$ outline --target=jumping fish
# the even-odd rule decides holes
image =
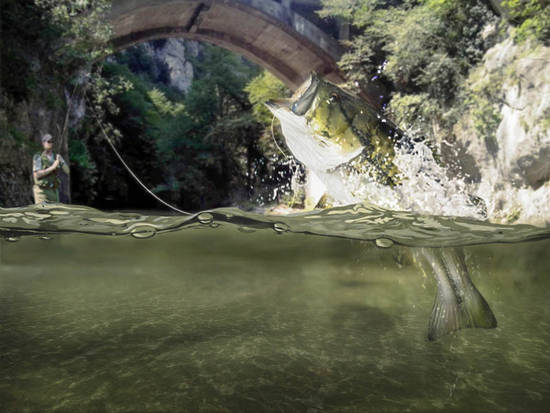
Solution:
[[[398,169],[394,163],[395,149],[403,146],[412,148],[412,141],[389,120],[382,117],[364,101],[313,73],[310,77],[294,94],[290,99],[269,101],[265,104],[280,121],[287,145],[297,159],[316,172],[327,171],[351,162],[378,182],[392,187],[399,182]]]
[[[393,187],[400,184],[399,170],[394,161],[397,148],[412,150],[416,142],[405,134],[390,121],[382,116],[362,99],[347,92],[314,73],[294,94],[290,99],[269,101],[265,104],[279,120],[287,146],[296,158],[319,177],[327,176],[331,171],[344,168],[367,175],[380,184]],[[488,304],[472,282],[465,262],[462,248],[414,248],[415,260],[428,263],[437,283],[437,292],[429,323],[428,340],[434,340],[450,332],[465,328],[496,328],[496,319]]]

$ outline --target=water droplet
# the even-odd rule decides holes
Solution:
[[[156,230],[154,227],[147,225],[141,225],[132,229],[130,233],[131,236],[137,239],[145,239],[150,238],[156,235]]]
[[[205,212],[201,212],[197,217],[198,221],[202,224],[211,224],[214,218],[212,214]]]
[[[273,228],[276,232],[280,234],[286,232],[290,229],[288,225],[284,223],[277,222],[273,224]]]
[[[391,239],[385,238],[379,238],[375,240],[375,242],[376,246],[380,248],[388,248],[392,247],[394,243]]]
[[[4,239],[8,242],[16,242],[20,240],[20,238],[16,236],[9,236]]]

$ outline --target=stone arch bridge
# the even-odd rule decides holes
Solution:
[[[320,0],[113,0],[110,21],[113,26],[113,44],[117,50],[148,40],[172,37],[179,37],[208,42],[233,51],[268,69],[292,89],[300,85],[313,70],[335,82],[341,82],[343,78],[336,65],[343,51],[338,40],[347,37],[347,25],[335,21],[329,22],[320,19],[314,12],[321,7]]]

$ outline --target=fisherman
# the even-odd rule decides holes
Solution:
[[[62,157],[62,156],[53,152],[53,138],[49,133],[42,135],[41,142],[44,149],[42,153],[36,153],[33,157],[33,179],[34,183],[33,187],[34,199],[36,204],[47,202],[59,202],[59,195],[60,179],[58,175],[59,168],[66,174],[70,173],[69,167]]]

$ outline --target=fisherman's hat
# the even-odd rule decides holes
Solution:
[[[48,140],[53,139],[51,134],[47,133],[42,136],[41,141],[43,143]]]

